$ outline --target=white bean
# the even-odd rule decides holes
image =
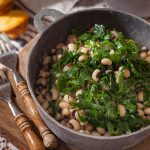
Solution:
[[[62,116],[64,117],[69,116],[70,113],[68,108],[64,108],[63,110],[62,108]]]
[[[52,100],[57,100],[59,96],[58,90],[54,87],[51,89],[52,96]]]
[[[91,50],[90,49],[85,47],[81,47],[80,50],[81,52],[86,54],[87,53]]]
[[[150,56],[150,49],[147,53],[147,56]]]
[[[142,51],[147,51],[147,47],[143,46],[145,47],[142,47]]]
[[[115,53],[113,49],[110,50],[110,55],[114,54]]]
[[[39,95],[38,94],[37,99],[40,104],[43,104],[45,101],[45,99],[43,95]]]
[[[68,49],[69,51],[73,51],[77,49],[77,45],[72,43],[69,43],[68,45]]]
[[[80,57],[79,55],[78,61],[82,62],[83,61],[87,59],[87,56],[85,55],[81,55]]]
[[[119,112],[120,116],[120,117],[124,117],[126,113],[126,107],[125,109],[124,105],[119,104],[118,107]]]
[[[90,135],[91,134],[90,131],[86,130],[85,129],[84,133]]]
[[[69,110],[70,106],[67,102],[61,102],[60,101],[59,106],[61,109],[68,108]]]
[[[45,111],[49,114],[53,114],[53,112],[51,108],[49,108]]]
[[[137,93],[137,101],[142,102],[143,102],[144,97],[144,93],[141,91]]]
[[[68,64],[64,66],[63,71],[64,72],[71,70],[72,66],[72,64]]]
[[[80,95],[81,93],[82,95],[83,89],[80,89],[76,91],[76,96]]]
[[[39,78],[36,83],[39,84],[43,85],[44,87],[47,83],[47,79],[43,78]]]
[[[50,72],[42,70],[40,70],[39,76],[43,78],[45,78],[49,77],[50,73]]]
[[[107,66],[112,65],[112,63],[111,59],[107,58],[105,58],[101,60],[101,63],[104,65],[109,65]]]
[[[79,130],[79,134],[80,133],[84,134],[85,133],[84,130]]]
[[[147,115],[150,115],[150,107],[148,107],[144,109],[144,113]]]
[[[46,111],[48,109],[49,105],[49,101],[45,101],[42,105],[42,106]]]
[[[124,71],[124,76],[125,78],[129,78],[130,77],[130,73],[129,69],[126,68]]]
[[[100,136],[100,135],[97,131],[93,131],[92,133],[91,131],[91,134],[96,136]]]
[[[56,49],[63,49],[65,45],[63,43],[59,43],[56,45]]]
[[[148,56],[148,58],[147,56],[145,60],[149,63],[150,63],[150,56]]]
[[[99,69],[95,69],[92,74],[92,79],[96,81],[97,83],[99,81],[99,77],[100,71]]]
[[[138,102],[137,105],[138,109],[143,109],[144,105],[143,104]]]
[[[93,129],[93,127],[89,124],[87,124],[85,128],[87,130],[91,132]]]
[[[141,52],[140,54],[140,58],[143,59],[145,59],[147,55],[146,56],[146,52]]]
[[[58,121],[62,119],[62,117],[60,113],[57,113],[55,117],[56,120]]]
[[[71,119],[69,122],[73,127],[74,130],[79,131],[80,129],[80,125],[78,121],[74,119]]]
[[[46,58],[45,56],[42,64],[45,65],[49,64],[49,63],[51,59],[51,57],[50,56],[46,56]]]
[[[96,129],[99,134],[104,135],[106,131],[104,128],[98,127]]]
[[[65,96],[64,94],[63,100],[68,103],[71,102],[75,101],[74,100],[74,98],[73,97],[66,94]]]
[[[71,35],[69,35],[68,38],[68,42],[73,43],[77,41],[77,36],[73,34]]]
[[[144,117],[144,111],[140,109],[136,110],[138,111],[138,115],[142,117],[143,115]]]

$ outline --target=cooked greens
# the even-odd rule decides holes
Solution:
[[[62,57],[58,61],[55,66],[54,71],[54,76],[60,75],[57,79],[56,86],[59,91],[62,95],[68,94],[69,95],[73,95],[75,99],[74,101],[70,102],[71,108],[75,108],[77,110],[79,118],[81,122],[87,122],[94,127],[99,127],[104,128],[112,135],[119,135],[132,132],[137,130],[149,124],[150,120],[146,119],[138,114],[137,101],[137,93],[141,91],[144,93],[144,99],[143,101],[144,107],[150,107],[150,64],[146,61],[140,58],[140,49],[136,42],[132,39],[126,38],[123,33],[108,29],[103,25],[95,24],[93,31],[87,31],[79,35],[76,42],[75,41],[76,47],[73,51],[70,51],[66,48],[63,49]],[[92,78],[92,74],[95,69],[100,70],[99,81],[94,81]],[[125,115],[122,117],[119,112],[118,105],[125,106]],[[105,65],[101,63],[103,58],[107,58],[112,61],[112,65]],[[89,49],[89,52],[85,54],[80,50],[81,46]],[[84,90],[80,95],[75,96],[76,91],[80,89]],[[71,66],[69,70],[65,71],[62,69],[69,64]],[[84,61],[79,61],[79,57],[82,55],[86,56]],[[127,77],[125,77],[125,72],[128,71]],[[84,115],[79,112],[84,111],[85,113]]]

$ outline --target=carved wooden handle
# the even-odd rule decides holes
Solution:
[[[14,120],[15,120],[16,123],[19,128],[24,136],[27,142],[30,149],[31,150],[46,150],[42,142],[39,138],[34,132],[32,129],[30,123],[29,125],[29,120],[27,119],[23,113],[22,113],[18,115],[17,115]]]
[[[56,148],[57,144],[57,138],[52,134],[43,121],[33,100],[30,94],[27,86],[25,82],[23,81],[22,81],[17,84],[17,88],[21,97],[21,98],[23,101],[27,110],[28,110],[29,115],[31,116],[32,120],[37,127],[43,139],[44,144],[46,148],[51,149],[52,149]]]

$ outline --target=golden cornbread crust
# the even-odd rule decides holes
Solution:
[[[25,32],[25,31],[27,27],[29,16],[27,13],[21,10],[12,10],[7,13],[1,16],[0,17],[0,32],[5,32],[7,33],[9,37],[14,38],[18,37],[19,36],[24,32]]]
[[[8,11],[12,9],[14,2],[14,0],[0,0],[0,15],[4,15],[3,14],[8,12]]]
[[[6,32],[5,32],[8,36],[9,37],[13,39],[17,38],[18,37],[24,33],[27,29],[28,22],[26,20],[26,22],[22,24],[16,28],[13,29],[13,30]]]

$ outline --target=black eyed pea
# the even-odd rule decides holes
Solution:
[[[52,96],[52,100],[57,100],[59,96],[58,90],[54,87],[52,87],[51,92]]]
[[[147,47],[143,46],[145,47],[142,47],[142,51],[147,51],[148,50]]]
[[[68,45],[68,49],[69,51],[73,51],[77,49],[77,45],[73,43],[69,43]]]
[[[113,49],[110,50],[110,55],[113,55],[115,53]]]
[[[140,117],[144,116],[144,111],[140,109],[137,110],[139,116],[142,116]]]
[[[92,131],[91,134],[96,136],[100,136],[100,134],[96,131]]]
[[[56,120],[59,121],[62,119],[62,115],[59,113],[57,113],[55,117]]]
[[[64,66],[63,71],[64,72],[71,70],[72,66],[72,64],[68,64]]]
[[[130,73],[129,69],[126,68],[124,71],[124,76],[125,78],[129,78],[130,77]]]
[[[73,43],[77,41],[77,36],[73,34],[71,35],[69,35],[68,38],[67,38],[69,43]]]
[[[85,54],[89,52],[90,50],[90,49],[85,47],[81,47],[79,50],[83,53],[85,53]]]
[[[37,83],[36,81],[37,85],[40,84],[43,86],[46,86],[47,82],[47,79],[43,78],[38,78]]]
[[[80,125],[78,121],[74,119],[70,119],[72,120],[69,120],[69,122],[73,127],[74,130],[79,131],[80,129]]]
[[[144,109],[144,113],[147,115],[150,115],[150,107],[148,107]]]
[[[145,53],[144,51],[140,53],[140,57],[141,59],[145,59],[147,56],[146,51]]]
[[[83,131],[82,129],[77,132],[84,134],[85,133],[84,130]]]
[[[90,56],[93,57],[94,55],[93,51],[90,51]]]
[[[97,127],[96,130],[100,135],[104,135],[106,132],[105,128]]]
[[[51,115],[52,113],[53,115],[53,112],[51,108],[48,108],[46,111],[47,113]]]
[[[144,107],[144,105],[143,104],[138,102],[137,105],[138,109],[143,109]]]
[[[150,63],[150,56],[148,56],[148,58],[147,56],[145,60],[149,63]]]
[[[137,93],[137,101],[142,102],[143,102],[144,97],[144,93],[141,91]]]
[[[89,124],[88,123],[85,127],[85,129],[91,132],[93,129],[93,127]]]
[[[78,61],[80,61],[81,62],[86,60],[87,58],[87,56],[83,54],[80,56],[79,55]]]
[[[64,108],[63,110],[62,108],[62,116],[64,117],[68,117],[70,114],[70,112],[68,108]]]
[[[67,102],[63,102],[63,101],[59,103],[59,108],[61,109],[68,108],[69,110],[70,106]]]
[[[76,109],[70,109],[70,118],[75,118]]]
[[[62,54],[58,54],[57,56],[57,60],[60,60],[62,56]]]
[[[112,70],[106,70],[105,73],[108,74],[112,72]]]
[[[101,64],[109,66],[113,64],[112,63],[111,59],[107,58],[103,58],[101,61]]]
[[[92,79],[97,82],[99,81],[100,70],[99,69],[95,69],[92,74]]]
[[[44,65],[48,65],[50,63],[51,57],[49,56],[45,56],[47,57],[44,57],[42,65],[43,64]]]
[[[120,117],[124,117],[126,113],[126,107],[125,109],[124,105],[119,104],[118,106],[118,110],[120,115]]]
[[[150,49],[147,53],[147,56],[150,56]]]
[[[38,94],[37,99],[40,104],[43,104],[44,103],[46,99],[45,100],[45,96],[41,95],[39,95]]]
[[[82,95],[83,89],[80,89],[76,91],[76,96],[80,95],[81,93]]]
[[[91,132],[87,130],[85,130],[84,133],[86,134],[91,135]]]
[[[73,129],[73,127],[70,123],[66,123],[66,127],[69,127],[67,128]]]
[[[77,110],[75,113],[75,119],[79,121],[80,121],[79,116]]]
[[[45,101],[42,105],[42,106],[46,111],[49,107],[49,101]]]
[[[71,96],[66,94],[65,96],[64,94],[63,100],[68,103],[71,102],[75,101],[73,100],[75,99]]]
[[[39,77],[45,78],[49,77],[50,73],[50,72],[42,70],[40,70]]]
[[[59,43],[56,45],[56,49],[63,49],[65,45],[63,43]]]

